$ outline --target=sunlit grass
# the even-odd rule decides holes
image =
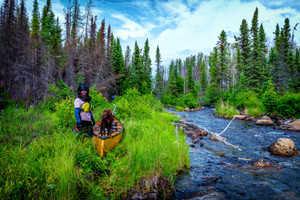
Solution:
[[[225,102],[221,101],[216,105],[215,114],[216,114],[221,117],[230,118],[231,118],[235,115],[238,115],[239,113],[237,109],[233,106],[229,104],[227,103],[229,102]]]
[[[134,121],[131,120],[124,122],[126,131],[124,139],[119,147],[116,151],[121,151],[126,154],[111,168],[112,175],[105,181],[104,187],[115,190],[119,189],[119,195],[121,195],[136,185],[141,178],[149,179],[157,175],[161,175],[175,181],[175,176],[179,170],[187,169],[189,166],[188,147],[185,143],[185,136],[180,132],[176,135],[174,126],[169,122],[177,118],[167,113],[156,113],[149,119]],[[120,196],[113,196],[113,198],[120,198]]]
[[[145,98],[143,104],[134,106],[136,111],[140,105],[145,107],[143,111],[132,115],[131,110],[124,109],[125,105],[134,105],[129,99],[125,104],[120,103],[115,116],[124,116],[121,120],[125,129],[123,141],[102,160],[95,149],[91,139],[87,140],[84,144],[75,136],[71,129],[74,124],[66,124],[67,120],[62,119],[64,111],[68,117],[72,113],[70,100],[61,101],[60,110],[54,112],[32,107],[28,111],[14,106],[6,109],[4,117],[0,117],[0,168],[0,199],[86,199],[125,198],[128,190],[139,187],[140,180],[144,178],[149,179],[159,176],[163,176],[173,182],[177,173],[189,167],[188,147],[185,143],[185,136],[180,131],[176,136],[175,127],[171,123],[176,117],[168,113],[157,113],[156,109],[161,109],[161,105],[157,104],[155,109],[150,106],[156,103],[152,100]],[[101,117],[104,107],[99,105],[94,111],[94,116],[96,120]],[[109,104],[105,108],[114,109],[113,104]]]

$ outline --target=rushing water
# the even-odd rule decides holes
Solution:
[[[190,170],[186,173],[179,176],[175,183],[176,199],[267,199],[300,199],[300,155],[291,157],[284,157],[274,156],[264,149],[279,138],[289,138],[293,140],[297,149],[300,150],[300,132],[278,130],[271,127],[258,126],[251,122],[234,120],[226,131],[221,135],[227,138],[227,142],[239,146],[243,151],[236,150],[219,142],[210,141],[208,136],[202,138],[200,143],[193,145],[192,138],[187,137],[187,143],[190,144]],[[202,111],[190,112],[177,112],[176,114],[190,122],[197,124],[213,132],[220,133],[231,120],[219,118],[214,115],[214,110],[210,108],[206,108]],[[276,164],[280,167],[254,168],[251,164],[261,158],[263,158],[274,164]]]

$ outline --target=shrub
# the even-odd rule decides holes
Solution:
[[[277,101],[276,112],[281,115],[280,116],[292,118],[292,117],[296,118],[300,118],[300,93],[285,93],[284,95],[277,99]]]
[[[239,113],[235,107],[231,105],[227,102],[223,103],[222,99],[216,106],[215,113],[216,114],[221,117],[230,118],[231,118],[235,115],[238,115]]]
[[[67,98],[64,100],[59,101],[61,102],[55,103],[55,123],[57,128],[60,129],[64,128],[65,127],[70,127],[74,125],[76,120],[75,118],[74,109],[74,99],[70,98]]]
[[[103,97],[101,92],[99,93],[96,91],[95,86],[95,85],[90,88],[89,95],[90,95],[92,100],[91,101],[94,107],[100,107],[105,108],[110,106],[109,102],[108,101],[105,97]]]
[[[59,80],[56,85],[54,82],[53,84],[49,84],[48,89],[48,94],[45,100],[39,104],[39,107],[52,111],[56,110],[55,109],[55,103],[67,98],[74,98],[73,88],[72,87],[68,87],[62,80]]]
[[[263,92],[262,98],[262,102],[265,108],[267,113],[269,114],[275,111],[275,110],[277,106],[277,101],[278,97],[279,97],[275,91],[274,86],[275,85],[270,85],[264,93]]]
[[[264,109],[260,106],[261,107],[250,107],[245,109],[245,111],[248,115],[258,118],[264,113]]]
[[[189,93],[187,94],[186,94],[184,98],[184,102],[185,106],[189,107],[190,108],[196,108],[197,106],[197,98],[193,95],[195,94]]]
[[[176,106],[176,111],[180,111],[180,112],[184,111],[184,108],[180,106]]]
[[[116,99],[116,103],[118,106],[118,114],[116,114],[122,118],[134,118],[136,119],[141,118],[139,119],[150,117],[151,113],[155,111],[162,110],[162,106],[160,102],[155,99],[153,95],[149,94],[145,95],[142,96],[140,92],[137,89],[133,88],[134,89],[129,89],[126,94],[121,97],[117,97]]]

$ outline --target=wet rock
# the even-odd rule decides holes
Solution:
[[[272,126],[274,123],[271,118],[267,116],[263,116],[262,118],[255,122],[257,123],[254,124],[258,125],[267,126]]]
[[[201,141],[197,138],[196,138],[192,140],[192,143],[195,144],[199,143]]]
[[[279,165],[278,165],[274,162],[273,161],[262,158],[261,159],[254,161],[253,166],[254,167],[258,168],[273,167],[279,167]]]
[[[278,140],[274,142],[270,145],[268,150],[272,155],[285,156],[291,156],[300,154],[298,152],[298,151],[295,146],[294,141],[288,138],[279,138]]]
[[[225,153],[218,151],[217,154],[218,156],[223,157],[225,156]]]
[[[193,137],[194,131],[192,130],[188,130],[184,132],[186,133],[185,134],[190,137]]]
[[[234,118],[240,120],[244,120],[246,117],[246,115],[234,115]]]
[[[184,112],[190,112],[191,111],[190,108],[186,107],[184,110]]]
[[[214,141],[219,141],[214,137],[212,135],[209,139],[209,140]]]
[[[300,131],[300,120],[295,120],[297,121],[293,121],[293,122],[282,125],[279,127],[280,129],[289,130],[296,131]]]
[[[299,199],[295,193],[291,191],[287,191],[279,194],[276,194],[273,198],[273,200],[299,200]]]
[[[202,130],[200,130],[196,131],[193,135],[194,139],[195,138],[202,136],[203,138],[203,136],[207,136],[208,133]]]
[[[200,197],[190,198],[190,200],[225,200],[226,198],[224,194],[220,192],[215,191],[209,194],[204,195]]]
[[[255,118],[253,117],[247,117],[246,116],[245,121],[255,121]]]
[[[192,112],[202,110],[204,110],[204,107],[191,108],[191,109],[188,107],[187,106],[184,110],[184,112]]]
[[[151,200],[158,199],[173,199],[175,193],[174,188],[168,179],[160,175],[155,176],[147,179],[143,178],[141,180],[139,186],[137,190],[132,190],[128,191],[128,197],[125,199],[140,200],[147,199]]]
[[[202,142],[198,143],[200,144],[200,147],[204,146],[204,143]]]
[[[218,139],[213,136],[212,135],[209,139],[209,140],[214,141],[220,141]],[[223,137],[221,136],[219,136],[218,135],[219,139],[223,140],[227,140]]]

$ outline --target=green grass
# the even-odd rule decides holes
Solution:
[[[184,112],[184,108],[180,106],[176,106],[176,111],[182,112],[183,110]]]
[[[216,105],[215,114],[216,114],[221,117],[229,118],[233,118],[234,115],[238,115],[239,113],[237,109],[233,106],[229,104],[227,103],[229,102],[225,102],[225,104],[222,100]]]
[[[71,99],[62,100],[55,105],[56,111],[50,111],[39,108],[31,108],[27,111],[21,108],[14,106],[5,109],[5,114],[0,119],[0,199],[106,199],[116,199],[125,198],[129,190],[138,189],[141,179],[150,180],[146,190],[154,186],[150,181],[156,177],[161,176],[168,179],[173,185],[177,172],[189,168],[188,147],[185,143],[185,135],[179,132],[177,137],[175,133],[175,127],[171,123],[176,117],[168,113],[157,112],[163,107],[157,102],[148,96],[138,96],[134,98],[129,95],[117,100],[118,108],[115,115],[121,119],[125,129],[125,134],[122,142],[103,159],[100,158],[94,147],[92,140],[88,139],[84,144],[76,138],[71,129],[75,122],[64,118],[64,116],[74,116]],[[98,105],[94,111],[95,119],[99,119],[103,111],[104,107]],[[106,107],[113,109],[114,105],[106,103]],[[142,110],[134,114],[128,104],[135,110]],[[133,104],[137,99],[142,101],[138,104]]]

